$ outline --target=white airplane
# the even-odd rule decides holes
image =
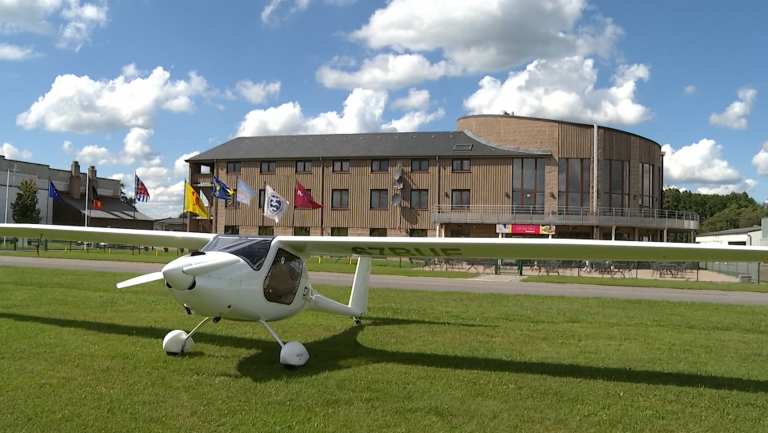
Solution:
[[[168,291],[184,308],[187,313],[206,317],[191,331],[173,330],[163,338],[162,348],[168,355],[180,355],[190,350],[194,343],[192,337],[202,325],[211,320],[215,323],[222,319],[260,322],[281,347],[279,359],[284,366],[302,366],[309,358],[308,350],[301,343],[293,341],[284,343],[267,323],[297,315],[304,308],[352,317],[358,326],[367,307],[371,257],[434,257],[460,259],[469,258],[510,258],[579,260],[768,262],[768,247],[755,247],[669,243],[556,239],[496,238],[456,238],[253,236],[28,224],[0,224],[0,236],[184,248],[196,250],[165,265],[160,272],[151,273],[118,283],[117,287],[122,288],[163,279]],[[312,288],[305,264],[310,255],[333,255],[358,256],[358,261],[349,301],[346,305],[323,296]]]

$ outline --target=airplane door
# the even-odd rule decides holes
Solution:
[[[303,272],[303,260],[300,258],[280,248],[276,254],[272,264],[264,282],[264,294],[265,298],[268,302],[289,305],[293,302],[299,289]]]

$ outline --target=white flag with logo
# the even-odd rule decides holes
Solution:
[[[265,217],[278,221],[285,211],[287,209],[288,201],[273,190],[270,186],[266,185],[265,195],[264,212]]]

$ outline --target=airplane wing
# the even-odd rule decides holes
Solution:
[[[386,257],[434,257],[460,259],[465,258],[522,259],[603,260],[642,261],[720,261],[743,262],[768,262],[768,247],[717,245],[708,244],[586,240],[566,239],[484,238],[336,237],[277,236],[274,241],[296,251],[308,255],[364,255]]]
[[[216,235],[207,233],[123,229],[56,225],[29,224],[0,224],[0,237],[4,236],[71,241],[93,242],[162,247],[191,248],[193,249],[202,248]]]

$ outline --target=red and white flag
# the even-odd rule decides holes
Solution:
[[[324,207],[315,201],[312,196],[310,192],[303,187],[299,182],[297,182],[295,194],[294,206],[297,208],[303,208],[316,209]]]

